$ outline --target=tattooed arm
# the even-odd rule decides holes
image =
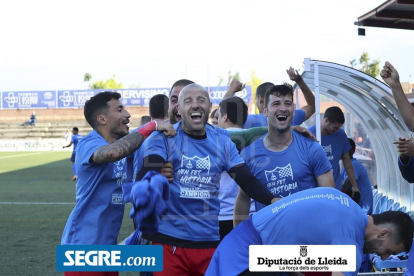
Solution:
[[[91,161],[95,163],[107,163],[116,161],[121,159],[129,155],[133,152],[139,148],[145,139],[139,132],[134,132],[129,134],[109,145],[98,148],[91,157]]]
[[[152,121],[137,131],[129,134],[109,145],[98,148],[91,157],[91,161],[95,163],[107,163],[116,161],[128,156],[129,155],[139,148],[145,139],[147,137],[155,130],[163,132],[166,136],[171,137],[176,134],[175,130],[171,124],[160,122],[154,123],[156,122]]]

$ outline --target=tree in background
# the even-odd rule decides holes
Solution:
[[[91,89],[109,89],[113,90],[117,89],[121,89],[123,88],[123,84],[121,83],[117,83],[116,79],[115,81],[115,76],[114,74],[113,78],[107,79],[106,81],[100,80],[102,81],[97,81],[93,83],[88,87]]]
[[[367,52],[363,52],[361,56],[358,61],[354,59],[350,61],[350,66],[359,70],[375,78],[379,75],[380,71],[380,65],[379,67],[380,60],[376,59],[371,62],[370,60]],[[356,68],[357,65],[359,65],[359,68]]]
[[[84,77],[85,87],[86,85],[90,80],[92,78],[90,74],[89,73],[85,73]]]

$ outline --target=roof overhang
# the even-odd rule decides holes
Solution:
[[[387,28],[399,29],[414,30],[414,0],[388,0],[373,10],[359,17],[357,22],[355,22],[355,25],[362,26],[376,27]]]

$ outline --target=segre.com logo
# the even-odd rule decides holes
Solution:
[[[130,271],[163,271],[163,255],[162,246],[158,245],[138,245],[134,246],[120,245],[59,245],[56,249],[56,270],[59,271]]]

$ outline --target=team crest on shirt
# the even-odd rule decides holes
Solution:
[[[328,158],[328,160],[332,160],[333,159],[332,152],[332,145],[328,145],[330,146],[323,146],[323,148]]]
[[[126,165],[126,158],[124,158],[122,159],[114,162],[113,167],[113,176],[116,180],[118,185],[123,185],[123,184],[127,177],[127,174],[125,170],[124,169]]]
[[[177,172],[178,178],[180,183],[184,184],[187,187],[182,187],[180,196],[183,197],[206,198],[208,193],[209,194],[208,190],[201,191],[204,193],[199,193],[201,188],[205,189],[204,185],[210,186],[212,183],[212,177],[210,174],[211,164],[210,160],[210,156],[202,157],[196,156],[190,157],[183,155],[181,159],[181,165]],[[194,189],[198,190],[197,194]]]
[[[265,175],[268,182],[275,181],[276,181],[279,179],[290,177],[291,177],[291,180],[293,180],[293,174],[290,162],[287,166],[283,167],[278,167],[278,166],[273,170],[269,171],[265,170]]]
[[[210,158],[211,157],[207,156],[203,158],[197,156],[189,157],[188,157],[184,155],[183,154],[181,164],[181,168],[185,168],[189,170],[202,170],[209,174],[210,171]]]
[[[281,196],[282,197],[287,196],[294,192],[298,191],[298,184],[293,178],[293,173],[292,168],[290,163],[284,167],[278,167],[278,165],[275,169],[268,171],[266,170],[264,171],[267,182],[266,186],[273,195]]]

